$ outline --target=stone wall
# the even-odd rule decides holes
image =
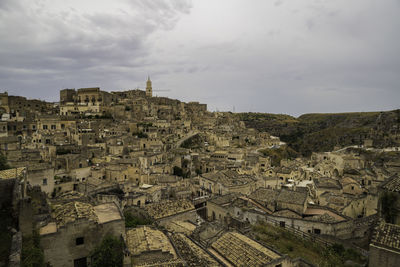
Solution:
[[[54,170],[55,169],[51,168],[50,169],[34,170],[29,170],[28,168],[27,179],[30,185],[34,186],[36,185],[40,186],[42,191],[48,194],[50,194],[53,192],[55,183],[54,178]]]
[[[225,218],[229,213],[229,209],[225,208],[215,204],[210,201],[207,201],[207,217],[209,221],[218,220],[222,222],[223,222]]]
[[[125,235],[125,225],[123,220],[113,221],[108,223],[102,224],[93,223],[86,220],[81,221],[77,221],[70,223],[63,227],[60,227],[56,233],[47,234],[41,236],[41,246],[44,251],[45,261],[50,263],[51,265],[56,266],[65,267],[74,265],[74,260],[77,259],[87,257],[88,261],[91,252],[102,240],[107,233],[117,237]],[[79,245],[76,244],[76,239],[82,237],[83,237],[83,244]]]
[[[372,244],[370,245],[369,256],[369,266],[373,266],[392,267],[397,267],[399,266],[400,258],[400,253],[397,251],[392,250],[376,246]]]

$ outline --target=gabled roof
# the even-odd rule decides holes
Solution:
[[[255,177],[249,176],[251,175],[240,174],[237,172],[229,169],[227,170],[217,171],[215,172],[207,173],[200,175],[204,178],[207,179],[216,183],[220,183],[225,186],[238,186],[247,184],[256,181]]]
[[[249,199],[250,198],[263,205],[269,204],[270,203],[274,203],[275,199],[276,200],[279,193],[279,191],[271,189],[264,188],[260,188],[258,189],[249,195]]]
[[[277,202],[280,202],[293,204],[302,205],[306,202],[308,194],[305,192],[301,192],[289,190],[286,190],[282,189],[279,193],[278,197],[277,198]]]
[[[210,202],[217,205],[224,205],[232,202],[239,197],[238,196],[236,193],[231,193],[226,195],[216,197],[212,199],[208,200]]]
[[[11,179],[20,177],[22,174],[23,170],[25,170],[25,167],[21,167],[17,168],[14,168],[0,171],[0,179]]]
[[[372,238],[371,243],[375,245],[380,246],[386,247],[392,249],[400,250],[400,226],[392,224],[386,223],[382,220],[379,225],[376,228]]]
[[[322,177],[318,179],[315,179],[314,181],[316,188],[336,189],[340,190],[342,188],[339,182],[339,181],[336,180],[332,178],[326,177]]]
[[[383,189],[387,191],[396,192],[400,192],[400,177],[396,175],[395,175],[391,177],[386,181],[384,182],[379,186]]]

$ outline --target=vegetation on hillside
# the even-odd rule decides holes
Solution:
[[[282,146],[278,148],[272,148],[260,150],[261,153],[265,156],[267,156],[271,158],[271,162],[272,166],[280,166],[280,163],[282,159],[293,159],[299,156],[299,155],[296,151],[291,148],[287,146]]]
[[[184,141],[181,145],[181,147],[189,149],[197,149],[203,147],[204,143],[204,142],[203,138],[199,135],[196,135]]]
[[[306,114],[296,118],[288,115],[276,114],[250,113],[244,113],[238,114],[239,118],[244,121],[247,127],[255,128],[263,132],[268,132],[272,135],[277,136],[290,147],[304,156],[308,156],[313,152],[331,151],[336,146],[345,147],[343,146],[362,145],[365,139],[369,139],[373,140],[375,146],[381,147],[395,145],[397,141],[390,138],[389,133],[392,129],[400,127],[400,109],[395,111],[381,112],[338,113],[328,114]]]
[[[140,131],[141,132],[134,132],[133,131],[132,136],[137,136],[139,138],[148,138],[148,135],[147,134]]]

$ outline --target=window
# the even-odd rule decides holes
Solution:
[[[87,267],[87,261],[86,257],[82,258],[76,259],[74,261],[74,267]]]
[[[76,238],[76,245],[80,245],[84,244],[84,237],[80,237]]]
[[[48,129],[48,125],[43,125],[43,129],[46,130]]]
[[[43,185],[47,185],[47,179],[46,178],[42,180],[42,183]]]
[[[280,223],[280,227],[286,228],[285,227],[285,222],[284,221],[280,221],[279,225]]]
[[[51,129],[54,129],[52,130],[56,129],[56,125],[51,125]]]
[[[317,235],[321,234],[321,230],[316,228],[314,230],[314,234],[319,234]]]

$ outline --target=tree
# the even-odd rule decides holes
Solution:
[[[150,219],[139,216],[135,216],[131,213],[126,211],[124,212],[125,222],[125,227],[130,228],[134,228],[139,225],[148,225],[152,223],[152,222]]]
[[[123,266],[123,253],[124,245],[122,240],[116,237],[110,235],[106,235],[103,239],[100,245],[97,246],[93,251],[91,255],[91,266],[96,267],[119,267]]]
[[[397,211],[395,206],[397,201],[397,196],[395,193],[391,192],[385,192],[381,197],[382,216],[387,223],[394,223],[397,215]]]
[[[7,159],[1,152],[0,154],[0,170],[2,170],[9,169],[10,167],[7,163]]]
[[[179,166],[174,166],[173,169],[173,174],[177,176],[183,177],[183,172],[182,168],[178,167]]]
[[[32,234],[33,235],[23,236],[22,250],[21,261],[21,266],[24,267],[44,267],[45,265],[44,260],[44,256],[43,252],[40,247],[40,236],[38,232],[39,231],[33,231]]]

